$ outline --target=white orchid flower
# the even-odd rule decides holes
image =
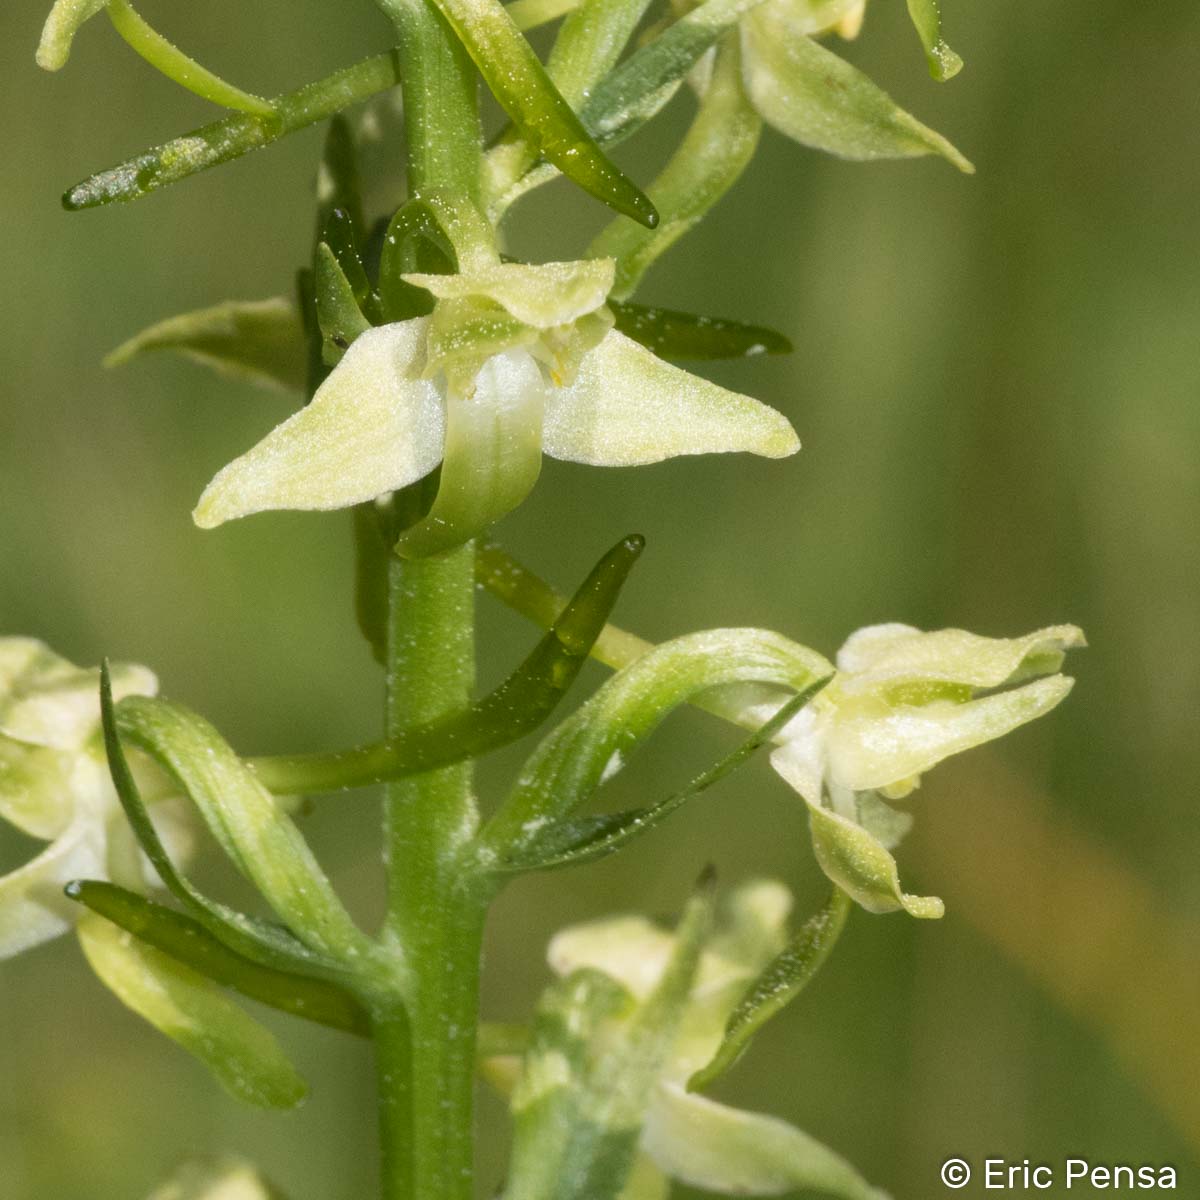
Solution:
[[[896,159],[936,154],[968,174],[974,171],[972,164],[945,138],[900,107],[867,76],[815,39],[832,32],[851,40],[862,30],[866,0],[766,0],[750,8],[738,23],[739,53],[744,100],[762,119],[785,136],[806,146],[850,160]],[[950,79],[963,64],[941,37],[936,0],[911,0],[909,7],[935,78]],[[711,50],[693,73],[692,81],[703,94],[712,71],[713,57]]]
[[[124,883],[141,883],[145,867],[122,813],[108,773],[100,732],[99,670],[77,668],[33,638],[0,638],[0,817],[22,833],[50,844],[24,866],[0,877],[0,960],[52,938],[72,928],[81,909],[62,894],[64,885],[74,879],[118,879]],[[112,669],[114,696],[153,695],[158,686],[154,675],[142,666],[117,664]],[[176,850],[186,849],[186,835],[170,805],[161,800],[155,807]]]
[[[238,517],[270,509],[337,509],[357,504],[417,482],[442,462],[439,498],[426,521],[426,546],[409,545],[415,553],[433,552],[440,528],[464,540],[521,501],[535,482],[543,452],[555,458],[598,466],[634,466],[689,454],[746,451],[773,458],[793,454],[800,445],[788,421],[776,410],[668,364],[614,329],[604,304],[613,283],[614,263],[600,260],[532,265],[485,260],[456,275],[408,275],[405,280],[430,290],[438,300],[432,315],[378,326],[360,334],[308,404],[212,479],[193,516],[206,529]]]
[[[637,1161],[621,1200],[665,1200],[670,1180],[719,1194],[770,1196],[810,1190],[848,1200],[887,1200],[885,1194],[869,1185],[844,1159],[799,1129],[775,1117],[734,1109],[685,1090],[688,1077],[710,1061],[723,1039],[727,1020],[751,982],[784,945],[792,898],[781,884],[763,881],[742,886],[727,899],[718,927],[705,946],[693,985],[676,1024],[678,1030],[651,1091],[642,1121]],[[676,951],[678,937],[640,916],[620,916],[571,927],[554,936],[547,957],[554,972],[564,979],[595,970],[617,983],[632,1000],[624,1012],[595,1026],[596,1052],[616,1045],[652,999]],[[572,1087],[549,1046],[544,1056],[526,1057],[523,1076],[515,1060],[489,1062],[487,1072],[492,1079],[513,1087],[513,1107],[518,1119],[523,1105],[551,1103],[555,1087]],[[576,1022],[564,1035],[577,1034],[582,1025]]]
[[[903,909],[917,917],[940,917],[944,910],[940,899],[903,894],[891,851],[907,829],[911,818],[892,809],[879,798],[900,799],[919,785],[920,776],[945,758],[995,739],[1050,711],[1066,697],[1074,681],[1058,672],[1067,649],[1085,645],[1082,631],[1071,625],[1051,627],[1014,639],[986,638],[953,628],[927,633],[899,623],[862,628],[848,639],[837,655],[838,673],[828,687],[779,733],[770,763],[807,803],[817,857],[825,873],[863,907],[875,913]]]

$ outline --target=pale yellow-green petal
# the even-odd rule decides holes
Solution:
[[[44,25],[36,55],[37,64],[44,69],[53,71],[61,68],[68,60],[73,40],[80,27],[107,6],[108,0],[57,0]]]
[[[21,743],[0,735],[0,818],[30,836],[49,840],[61,834],[70,822],[74,808],[70,787],[76,756],[72,753]]]
[[[670,1084],[660,1086],[650,1108],[642,1139],[643,1151],[668,1175],[681,1183],[717,1194],[771,1196],[810,1190],[844,1200],[887,1200],[885,1194],[872,1187],[846,1160],[807,1134],[778,1118],[734,1109]]]
[[[829,779],[837,785],[856,791],[884,788],[922,774],[943,759],[1000,737],[1050,711],[1066,697],[1074,681],[1057,674],[1011,690],[960,703],[948,699],[919,705],[892,705],[870,702],[843,705],[829,734],[827,745]]]
[[[280,1193],[268,1185],[249,1163],[234,1158],[191,1160],[185,1163],[151,1193],[147,1200],[282,1200]]]
[[[324,510],[348,507],[410,484],[428,474],[441,458],[444,430],[444,404],[433,382],[420,377],[425,317],[375,328],[361,335],[315,394],[313,401],[267,435],[258,445],[220,471],[203,494],[193,516],[202,529],[260,511],[283,509]]]
[[[851,160],[901,158],[938,153],[966,173],[974,168],[950,142],[902,109],[863,73],[802,32],[804,25],[794,22],[787,4],[771,4],[750,12],[742,21],[744,78],[748,94],[763,118],[785,135],[805,145]]]
[[[955,628],[926,632],[901,624],[884,624],[862,628],[850,636],[839,651],[837,659],[843,690],[858,691],[899,683],[946,682],[977,688],[997,687],[1023,676],[1058,671],[1067,650],[1086,645],[1082,631],[1075,625],[1050,626],[1016,638],[989,638]]]
[[[581,968],[593,968],[618,981],[638,999],[643,999],[653,991],[673,953],[676,938],[646,918],[638,916],[620,916],[572,926],[556,934],[550,942],[547,956],[549,964],[557,974],[564,977]]]
[[[0,638],[0,735],[35,745],[65,750],[78,749],[98,732],[100,721],[98,668],[79,668],[33,638]],[[132,664],[113,664],[111,668],[115,700],[133,694],[151,695],[157,691],[157,678],[146,668]]]
[[[516,319],[535,328],[546,329],[569,323],[602,307],[613,285],[615,264],[611,258],[595,259],[540,264],[502,263],[478,267],[468,272],[453,275],[409,274],[404,276],[405,280],[428,290],[439,299],[487,298],[499,304]]]
[[[796,434],[783,414],[751,398],[734,393],[667,363],[615,330],[584,357],[574,383],[548,391],[543,446],[551,457],[600,466],[627,466],[647,464],[682,455],[743,451],[773,458],[790,456],[800,448]]]
[[[645,1154],[639,1153],[636,1157],[630,1175],[618,1200],[668,1200],[671,1188],[669,1179]]]
[[[748,882],[737,887],[719,906],[717,929],[709,944],[709,951],[756,972],[782,950],[787,940],[787,923],[794,905],[793,895],[785,885],[776,880],[762,879]]]
[[[293,1108],[306,1097],[307,1087],[269,1031],[242,1011],[215,983],[94,914],[85,914],[79,923],[79,940],[93,971],[125,1005],[202,1061],[232,1095],[250,1104],[270,1108]]]
[[[811,801],[808,805],[814,851],[820,866],[827,876],[861,906],[871,913],[885,913],[903,909],[914,917],[937,919],[944,915],[944,904],[938,897],[920,897],[902,891],[894,858],[877,839],[856,823]]]
[[[103,878],[105,868],[104,825],[92,814],[83,814],[44,851],[25,865],[0,878],[0,961],[68,931],[79,916],[79,907],[63,894],[63,886],[76,878]]]

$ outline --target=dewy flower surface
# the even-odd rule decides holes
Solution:
[[[1050,711],[1068,694],[1074,681],[1058,672],[1067,649],[1085,645],[1081,630],[1069,625],[1050,627],[1016,639],[993,639],[954,629],[926,632],[898,623],[863,628],[851,636],[837,654],[837,677],[809,707],[781,731],[770,763],[808,804],[816,854],[827,875],[869,911],[882,912],[903,908],[917,917],[941,917],[944,906],[936,897],[917,897],[902,893],[890,850],[906,832],[910,818],[894,811],[879,798],[900,799],[918,786],[920,775],[946,758],[999,737]]]
[[[77,878],[109,878],[116,871],[140,870],[139,856],[113,790],[99,734],[98,670],[77,668],[32,638],[0,638],[0,817],[28,836],[51,843],[24,866],[0,878],[0,959],[64,933],[78,917],[81,909],[62,895],[63,885]],[[134,665],[117,665],[112,669],[115,695],[154,695],[158,682],[148,669]]]
[[[681,455],[741,451],[777,458],[793,454],[800,445],[788,421],[774,409],[672,366],[612,328],[604,304],[614,274],[611,260],[537,265],[494,263],[458,276],[408,276],[439,297],[432,315],[371,328],[359,336],[314,396],[313,401],[219,473],[202,496],[194,517],[202,528],[267,509],[337,509],[416,483],[446,457],[445,477],[453,451],[475,451],[466,471],[485,472],[499,457],[509,461],[487,486],[505,491],[504,474],[518,475],[526,492],[542,452],[556,458],[598,466],[638,466]]]
[[[782,885],[761,880],[738,887],[723,906],[716,927],[706,939],[687,993],[660,1018],[667,1029],[667,1045],[647,1094],[619,1108],[590,1111],[586,1101],[573,1103],[567,1092],[585,1093],[588,1070],[583,1060],[621,1054],[624,1043],[657,1003],[655,997],[679,951],[679,937],[640,916],[618,916],[568,928],[554,937],[547,952],[550,965],[562,981],[557,987],[567,1011],[556,1014],[565,1026],[556,1045],[554,1027],[527,1053],[522,1075],[514,1079],[516,1065],[510,1061],[488,1063],[488,1074],[503,1086],[515,1086],[512,1103],[519,1127],[525,1111],[561,1104],[560,1120],[605,1121],[634,1123],[641,1157],[622,1200],[649,1200],[668,1194],[668,1179],[718,1194],[771,1196],[809,1189],[845,1200],[888,1200],[837,1154],[801,1130],[777,1118],[732,1108],[686,1090],[691,1074],[708,1063],[722,1041],[729,1016],[759,971],[784,947],[792,897]],[[531,1161],[523,1178],[520,1142],[510,1197],[542,1196],[528,1181],[539,1174],[539,1163]],[[589,974],[597,972],[619,986],[624,1003],[598,1005],[604,989],[585,987]],[[571,1048],[571,1040],[591,1026],[589,1045]]]

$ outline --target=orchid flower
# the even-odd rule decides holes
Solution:
[[[611,259],[532,265],[483,259],[454,275],[407,274],[405,282],[425,288],[437,298],[432,314],[361,331],[308,404],[217,474],[201,498],[193,517],[205,529],[254,512],[276,509],[340,509],[416,483],[442,463],[439,496],[426,519],[401,539],[400,552],[420,556],[463,542],[519,503],[536,482],[542,455],[599,466],[633,466],[691,454],[746,450],[769,458],[791,455],[800,445],[786,417],[767,406],[674,367],[614,329],[605,303],[615,272]]]
[[[33,638],[0,638],[0,816],[23,834],[49,843],[47,848],[23,866],[0,878],[0,960],[68,931],[82,910],[61,892],[72,879],[117,879],[142,889],[145,869],[110,780],[100,733],[98,670],[77,668]],[[111,669],[115,695],[154,695],[158,685],[152,672],[138,665],[116,665]],[[155,806],[166,833],[180,851],[186,848],[186,834],[170,804],[161,799]]]
[[[974,171],[972,165],[948,140],[902,109],[865,75],[815,39],[831,32],[850,39],[858,35],[865,12],[865,0],[767,0],[750,8],[738,22],[742,81],[747,101],[762,118],[784,136],[810,147],[856,161],[938,154],[966,173]],[[963,63],[942,40],[936,0],[910,0],[910,13],[920,35],[934,78],[951,79]],[[703,92],[711,60],[711,53],[693,78]]]
[[[896,864],[890,852],[912,821],[884,802],[903,798],[919,785],[920,776],[945,758],[1000,737],[1053,709],[1069,692],[1074,681],[1058,672],[1067,649],[1085,645],[1082,631],[1071,625],[1054,626],[1014,639],[987,638],[952,628],[928,633],[899,623],[862,628],[847,640],[837,655],[838,673],[828,687],[779,733],[770,763],[808,805],[815,850],[824,872],[859,904],[873,913],[903,909],[917,917],[941,917],[944,906],[939,898],[907,895],[900,890]]]
[[[586,1062],[622,1055],[639,1024],[644,1025],[678,956],[681,937],[639,916],[613,917],[568,928],[552,939],[547,958],[561,982],[547,994],[542,1022],[521,1065],[514,1059],[493,1059],[484,1065],[487,1076],[511,1093],[518,1143],[506,1200],[537,1198],[549,1139],[529,1137],[529,1157],[523,1157],[522,1121],[551,1114],[557,1122],[609,1123],[610,1146],[616,1142],[622,1122],[638,1124],[636,1158],[621,1200],[663,1200],[670,1180],[719,1194],[771,1196],[808,1189],[847,1200],[887,1200],[885,1194],[869,1185],[844,1159],[799,1129],[778,1118],[728,1107],[686,1090],[689,1077],[710,1060],[723,1039],[728,1018],[758,973],[784,947],[792,897],[780,883],[760,881],[742,886],[728,898],[714,930],[706,938],[693,976],[680,1004],[653,1019],[668,1026],[667,1049],[656,1062],[648,1089],[612,1108],[589,1111]]]

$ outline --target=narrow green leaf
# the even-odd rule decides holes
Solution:
[[[584,0],[567,15],[556,39],[547,63],[547,72],[563,96],[573,107],[578,108],[592,90],[616,65],[648,8],[651,0]]]
[[[104,360],[105,367],[117,367],[148,351],[163,350],[174,352],[218,371],[224,375],[274,389],[302,391],[305,383],[306,352],[301,315],[293,301],[281,297],[260,301],[230,301],[158,322],[117,347]]]
[[[234,86],[197,63],[149,25],[136,11],[128,0],[108,0],[107,9],[112,24],[123,39],[148,63],[174,82],[201,97],[222,106],[261,117],[273,116],[273,108],[269,101]]]
[[[807,921],[791,939],[785,949],[770,962],[751,985],[728,1019],[724,1039],[709,1063],[692,1075],[687,1085],[689,1091],[697,1091],[708,1087],[740,1058],[757,1032],[775,1015],[800,994],[828,958],[842,931],[851,907],[850,900],[841,889],[835,888],[826,907]]]
[[[362,188],[356,140],[351,124],[342,113],[332,116],[326,134],[317,182],[318,215],[316,232],[318,240],[329,240],[327,224],[334,211],[340,210],[346,215],[350,229],[360,233],[367,227],[361,198]]]
[[[583,124],[600,146],[611,147],[636,132],[671,100],[689,71],[706,51],[749,10],[762,0],[707,0],[668,27],[662,34],[637,50],[592,88],[579,114]],[[502,138],[486,157],[484,170],[489,214],[496,220],[522,195],[555,177],[556,167],[551,161],[528,167],[537,157],[536,146],[524,147],[510,138]]]
[[[941,35],[940,0],[907,0],[908,12],[925,51],[931,75],[938,82],[948,81],[960,72],[964,64],[960,56],[951,49]]]
[[[637,837],[660,823],[689,800],[722,780],[746,762],[823,689],[833,677],[828,675],[805,688],[780,707],[768,722],[717,763],[697,777],[686,787],[653,805],[640,809],[567,821],[548,828],[545,834],[523,849],[519,858],[507,860],[502,869],[510,871],[539,870],[592,862],[616,852]]]
[[[746,88],[759,113],[777,130],[800,143],[853,161],[941,155],[963,172],[973,173],[972,164],[945,138],[902,109],[866,75],[811,38],[790,27],[787,11],[764,5],[748,17],[742,28]]]
[[[583,122],[601,145],[612,145],[633,133],[667,103],[686,74],[702,55],[759,0],[707,0],[670,26],[658,37],[641,47],[593,89],[581,111]]]
[[[325,223],[322,243],[328,246],[350,286],[354,299],[364,313],[368,312],[372,291],[360,253],[360,230],[346,209],[335,207],[330,212]]]
[[[65,887],[66,894],[158,951],[203,976],[268,1006],[340,1030],[366,1036],[370,1025],[367,1013],[350,993],[330,982],[267,967],[238,953],[216,938],[204,925],[194,919],[123,888],[102,881],[76,881]]]
[[[581,187],[620,212],[653,227],[658,216],[648,199],[603,153],[576,114],[551,81],[539,60],[498,0],[435,0],[437,7],[467,49],[497,100],[537,151]],[[384,9],[391,9],[398,0],[383,0]]]
[[[323,360],[327,366],[334,366],[354,341],[372,327],[359,306],[354,289],[329,245],[323,242],[317,248],[315,257],[314,286],[317,317],[323,340]]]
[[[590,245],[586,256],[616,259],[617,267],[613,296],[619,300],[632,294],[647,269],[682,236],[692,229],[742,175],[757,149],[763,121],[748,100],[742,83],[740,43],[734,37],[719,44],[708,82],[695,117],[685,137],[649,190],[662,219],[656,230],[649,230],[618,217]]]
[[[160,188],[263,147],[399,83],[399,67],[395,51],[378,55],[273,99],[270,117],[239,113],[201,127],[92,176],[71,188],[63,197],[64,207],[72,211],[141,198]]]
[[[242,874],[254,884],[290,931],[319,955],[351,964],[365,954],[367,940],[349,917],[297,826],[209,723],[183,706],[168,701],[129,697],[117,707],[115,716],[120,735],[148,753],[174,776],[197,807],[213,835]]]
[[[103,918],[88,915],[78,925],[78,936],[86,957],[96,974],[123,1003],[204,1063],[231,1095],[250,1104],[265,1108],[288,1109],[298,1105],[307,1095],[307,1086],[283,1053],[273,1035],[236,1006],[214,983],[177,961],[147,945]]]
[[[118,732],[109,666],[106,661],[101,667],[100,695],[103,733],[110,773],[121,805],[140,845],[163,883],[215,937],[243,955],[265,965],[285,970],[314,971],[322,965],[316,957],[289,934],[230,908],[203,895],[175,867],[150,817],[129,767]]]
[[[464,712],[407,730],[393,742],[341,753],[258,760],[253,764],[257,777],[267,786],[279,793],[331,790],[366,785],[421,772],[482,755],[522,737],[538,727],[571,687],[615,604],[625,580],[644,547],[644,539],[632,534],[613,547],[600,561],[551,623],[551,628],[521,665],[495,690],[469,706]]]
[[[729,320],[611,300],[609,306],[616,319],[615,328],[648,349],[657,356],[669,360],[710,360],[749,357],[760,354],[779,355],[793,352],[793,345],[784,335],[765,327]]]
[[[546,736],[525,765],[506,801],[480,834],[478,844],[483,863],[492,867],[526,856],[547,830],[585,803],[605,779],[624,766],[630,756],[674,709],[709,689],[732,683],[763,683],[796,690],[804,689],[833,671],[822,657],[776,634],[756,629],[724,629],[689,635],[659,645],[609,679],[590,700]]]

